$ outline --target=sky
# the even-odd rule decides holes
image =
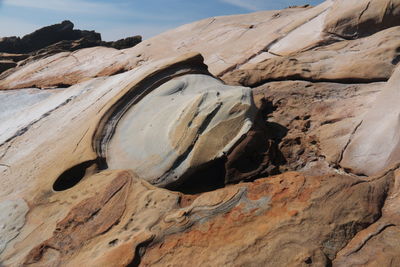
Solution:
[[[76,29],[87,30],[94,30],[101,33],[103,40],[111,41],[134,35],[142,35],[145,40],[167,30],[175,28],[181,25],[205,18],[216,16],[247,13],[256,11],[281,9],[293,5],[302,5],[306,4],[317,5],[323,0],[193,0],[72,0],[0,0],[0,37],[9,36],[22,36],[44,26],[59,23],[64,20],[69,20],[74,23]]]

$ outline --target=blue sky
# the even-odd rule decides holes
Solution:
[[[60,22],[67,19],[75,23],[75,28],[87,30],[95,30],[101,33],[104,40],[114,40],[139,34],[146,39],[164,31],[191,22],[205,18],[215,16],[246,13],[262,10],[273,9],[281,9],[291,5],[299,5],[308,4],[315,5],[323,1],[321,0],[204,0],[116,0],[111,1],[101,0],[0,0],[0,36],[21,36],[41,27]]]

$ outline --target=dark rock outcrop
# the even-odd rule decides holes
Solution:
[[[16,36],[0,38],[0,73],[20,65],[24,65],[35,60],[63,52],[71,52],[80,49],[98,46],[108,47],[118,49],[124,49],[132,47],[138,44],[142,41],[142,37],[138,35],[110,42],[102,41],[101,34],[94,31],[90,31],[74,29],[74,24],[67,20],[60,23],[44,27],[21,38]],[[20,62],[22,60],[26,61]]]
[[[61,41],[68,40],[77,40],[83,38],[87,40],[96,41],[101,41],[101,34],[94,31],[88,31],[74,30],[74,24],[67,20],[59,24],[56,24],[42,28],[21,38],[17,37],[7,37],[3,38],[0,42],[0,51],[10,53],[30,53]]]
[[[142,41],[142,37],[140,35],[136,35],[136,36],[129,37],[115,41],[107,42],[101,42],[101,46],[111,47],[117,49],[124,49],[132,47],[138,44]]]

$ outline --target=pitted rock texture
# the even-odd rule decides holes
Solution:
[[[398,118],[399,46],[398,1],[356,1],[329,0],[316,7],[307,6],[242,15],[211,18],[185,25],[145,41],[134,47],[118,51],[111,48],[97,47],[53,54],[42,59],[33,57],[0,75],[0,190],[0,266],[323,266],[367,266],[398,267],[400,259],[400,204]],[[10,59],[19,55],[5,55]]]
[[[343,152],[349,140],[367,112],[373,112],[373,107],[375,100],[382,91],[386,83],[382,82],[363,84],[315,83],[304,81],[283,81],[279,82],[273,82],[254,88],[253,93],[256,105],[262,110],[263,118],[266,124],[267,130],[270,134],[270,139],[275,141],[278,145],[278,150],[285,161],[277,165],[280,172],[301,170],[306,169],[314,164],[325,163],[332,166],[337,166],[341,160]],[[323,165],[313,169],[322,173],[327,171]]]
[[[30,227],[24,229],[13,242],[13,248],[24,248],[23,253],[15,254],[10,249],[3,254],[3,263],[7,265],[56,266],[75,266],[83,263],[88,266],[166,265],[186,266],[190,264],[199,266],[204,262],[239,265],[263,266],[305,265],[310,261],[317,265],[328,264],[356,233],[377,221],[381,215],[381,206],[385,199],[393,176],[387,176],[368,182],[360,182],[359,178],[336,175],[322,177],[288,173],[250,183],[240,184],[193,197],[154,187],[126,171],[106,171],[86,178],[81,184],[85,189],[84,193],[78,187],[62,192],[48,192],[33,200],[28,220]],[[195,251],[199,256],[195,259],[189,255]]]

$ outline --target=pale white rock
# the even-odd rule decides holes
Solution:
[[[62,91],[58,89],[47,90],[43,90],[32,88],[25,88],[27,89],[14,90],[0,91],[0,102],[2,103],[0,107],[0,121],[8,120],[11,116],[14,120],[17,113],[25,113],[30,108],[43,101],[49,97]]]
[[[399,163],[400,163],[400,107],[399,103],[400,95],[400,67],[397,67],[395,72],[380,94],[375,101],[372,107],[364,117],[359,127],[355,132],[348,146],[344,152],[341,166],[355,173],[369,175],[375,175]]]
[[[18,235],[20,230],[24,225],[25,221],[25,217],[29,209],[27,203],[22,199],[17,199],[13,200],[7,200],[0,202],[0,255],[8,243]]]
[[[140,177],[156,185],[165,186],[180,182],[201,166],[228,153],[238,140],[250,130],[256,111],[252,101],[252,96],[250,88],[230,86],[224,85],[221,81],[206,75],[195,74],[180,77],[170,81],[155,89],[125,114],[117,124],[115,133],[108,146],[107,157],[108,167],[112,169],[131,169]]]
[[[327,35],[323,31],[324,22],[332,1],[327,1],[317,7],[325,10],[318,15],[289,33],[277,42],[270,47],[268,51],[271,53],[281,55],[287,55],[304,50],[311,48],[322,42],[327,39]]]

